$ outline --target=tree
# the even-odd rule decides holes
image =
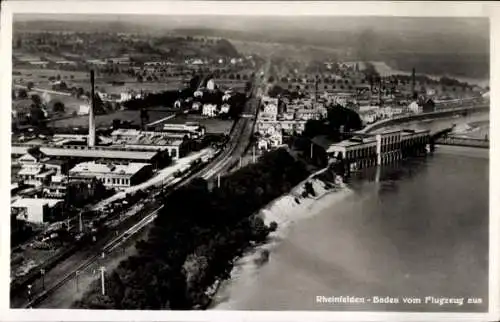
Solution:
[[[41,122],[45,119],[45,114],[42,109],[41,106],[38,106],[33,103],[30,108],[30,116],[29,121],[31,125],[36,126],[40,126],[44,123]]]
[[[26,89],[19,89],[18,93],[18,97],[22,99],[24,99],[28,97],[28,95]]]
[[[35,106],[37,107],[41,107],[42,105],[42,101],[39,95],[35,94],[31,96],[32,101]]]
[[[56,78],[58,81],[61,80],[61,76],[59,73],[56,77]]]
[[[56,112],[64,112],[65,108],[64,104],[62,102],[58,101],[54,103],[53,107],[53,111]]]
[[[142,83],[143,81],[143,77],[141,75],[137,75],[137,82]]]
[[[252,87],[252,83],[249,81],[248,80],[245,84],[245,91],[248,92]]]
[[[273,78],[275,77],[271,76],[268,78],[268,82],[271,83],[273,83],[275,79]]]
[[[31,81],[27,83],[27,90],[30,91],[32,91],[30,90],[34,87],[34,83]]]
[[[323,121],[321,120],[308,120],[305,125],[305,128],[303,134],[305,137],[312,138],[318,135],[326,134],[326,127]]]
[[[84,89],[82,87],[78,87],[80,88],[77,88],[77,97],[79,97],[83,95],[84,95]]]

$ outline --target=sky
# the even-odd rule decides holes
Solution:
[[[16,14],[15,21],[44,20],[75,21],[127,21],[145,25],[169,27],[202,27],[241,30],[257,30],[294,28],[314,30],[355,30],[361,28],[374,28],[378,30],[385,30],[397,28],[403,30],[418,30],[444,32],[460,31],[469,34],[483,35],[488,33],[489,28],[488,19],[484,18],[421,17],[375,17],[365,16],[361,17],[329,16],[317,17],[295,16],[227,16],[193,15],[188,16],[172,15],[115,15],[105,14],[99,15],[77,14],[70,15],[64,14]]]

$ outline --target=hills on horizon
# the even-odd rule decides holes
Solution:
[[[213,36],[243,40],[269,42],[281,42],[332,47],[351,46],[361,43],[364,48],[374,47],[373,51],[409,51],[431,53],[475,53],[482,54],[489,53],[489,24],[487,19],[479,18],[432,18],[390,17],[312,17],[302,16],[298,17],[266,16],[216,16],[194,15],[173,16],[163,15],[84,15],[80,14],[64,15],[35,15],[17,14],[14,18],[14,30],[33,29],[54,31],[59,30],[92,31],[129,32],[149,34],[155,34],[167,32],[190,35]]]
[[[258,52],[256,48],[272,47],[281,44],[298,49],[289,51],[290,55],[309,56],[302,53],[315,52],[314,58],[333,56],[340,59],[375,60],[388,61],[392,66],[406,68],[406,61],[432,60],[432,70],[425,72],[431,72],[443,62],[456,62],[451,64],[458,74],[482,77],[489,73],[489,22],[487,18],[376,17],[365,16],[361,17],[331,16],[312,17],[308,16],[233,16],[191,15],[137,15],[39,14],[35,15],[18,14],[14,15],[14,31],[64,31],[91,32],[134,33],[148,35],[175,35],[225,38],[235,43],[258,43],[258,46],[247,45],[236,49],[246,48],[250,53],[254,48],[259,55],[267,50]],[[279,50],[280,55],[287,55],[287,50]]]

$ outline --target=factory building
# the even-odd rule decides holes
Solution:
[[[40,151],[52,159],[64,160],[73,159],[71,160],[92,161],[106,160],[114,162],[139,162],[152,164],[154,168],[160,168],[166,165],[168,158],[165,151],[155,151],[144,149],[134,149],[116,146],[98,146],[91,148],[81,145],[67,145],[61,146],[49,145],[40,147]],[[11,149],[12,155],[23,155],[32,146],[28,145],[13,145]]]
[[[188,142],[183,138],[189,134],[164,132],[146,131],[140,131],[133,129],[119,129],[112,132],[111,136],[114,145],[120,146],[124,148],[133,149],[138,149],[150,151],[164,151],[172,160],[176,160],[185,155],[188,149]],[[179,134],[184,137],[179,138]]]
[[[81,180],[90,180],[94,178],[102,182],[104,186],[108,187],[121,189],[135,185],[136,185],[148,179],[152,174],[152,168],[151,164],[143,163],[128,163],[124,164],[108,163],[94,162],[84,162],[78,164],[68,172],[70,181]]]
[[[348,171],[379,165],[387,164],[401,159],[410,155],[422,153],[426,152],[430,137],[428,130],[392,130],[379,133],[371,134],[360,134],[349,139],[332,144],[320,137],[313,138],[313,143],[321,148],[329,163],[341,161],[348,167]]]
[[[17,200],[13,203],[11,205],[12,214],[15,214],[17,219],[26,221],[30,223],[37,224],[43,224],[47,222],[51,221],[51,218],[56,217],[61,213],[61,210],[64,203],[62,199],[53,199],[31,198],[22,198]]]

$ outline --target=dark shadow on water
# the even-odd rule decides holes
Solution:
[[[410,179],[422,171],[424,171],[432,157],[432,154],[424,157],[415,157],[397,161],[391,164],[384,165],[377,167],[372,167],[360,170],[351,174],[351,176],[345,180],[347,184],[355,188],[368,182],[379,182],[381,190],[388,191],[392,189],[396,189],[398,181]]]

